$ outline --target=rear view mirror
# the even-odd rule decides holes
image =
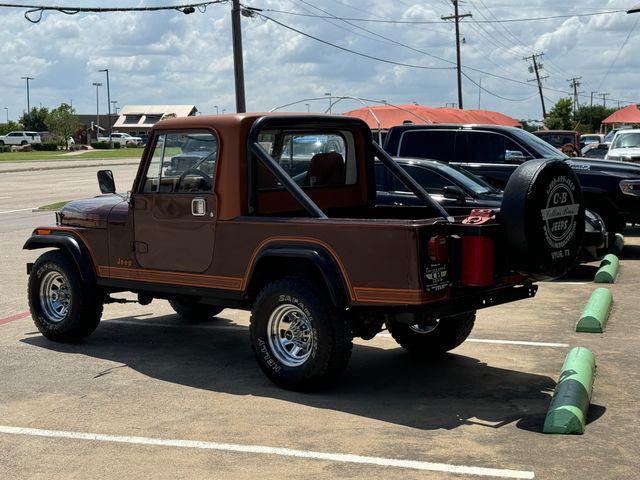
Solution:
[[[505,153],[505,161],[508,162],[514,162],[519,163],[523,162],[527,160],[527,158],[523,153],[523,152],[515,150],[506,150]]]
[[[100,190],[102,194],[115,194],[116,190],[113,174],[111,170],[101,170],[97,172],[97,176]]]
[[[466,202],[466,195],[461,188],[457,186],[450,185],[444,187],[444,198],[455,199],[458,203],[462,204]]]

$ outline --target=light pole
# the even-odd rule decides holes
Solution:
[[[328,92],[323,95],[330,97],[329,98],[329,114],[333,113],[332,112],[332,93],[330,92]]]
[[[117,105],[118,101],[116,100],[114,100],[110,102],[112,104],[115,115],[118,115],[118,109]]]
[[[98,139],[100,126],[99,125],[99,87],[103,84],[98,82],[93,82],[92,85],[96,87],[96,140]]]
[[[310,110],[310,105],[309,103],[305,103],[305,104],[307,108],[307,111],[309,114]]]
[[[4,108],[6,112],[6,121],[8,125],[9,122],[9,112],[8,107],[4,107]]]
[[[111,143],[112,129],[111,107],[110,92],[109,73],[109,69],[101,69],[103,70],[99,70],[99,72],[105,72],[106,74],[107,87],[108,113],[109,136],[109,143]]]
[[[27,102],[27,113],[31,112],[30,111],[30,87],[29,82],[34,79],[33,77],[25,76],[20,79],[26,80],[26,84]]]
[[[214,107],[216,110],[216,115],[219,115],[219,109],[218,105],[214,105]]]
[[[223,108],[222,110],[222,114],[225,114],[226,110],[226,109]]]

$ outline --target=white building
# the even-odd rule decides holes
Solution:
[[[132,135],[147,135],[154,124],[163,119],[169,118],[180,117],[194,116],[198,110],[194,105],[126,105],[119,110],[119,115],[113,127],[114,131],[128,133]]]

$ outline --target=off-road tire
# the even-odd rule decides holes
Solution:
[[[333,383],[347,366],[352,350],[352,335],[346,315],[333,305],[323,288],[300,278],[292,277],[270,282],[259,293],[253,307],[250,326],[251,344],[258,363],[265,375],[278,385],[287,389],[301,391],[309,391],[321,389]],[[269,340],[269,332],[270,318],[278,308],[286,305],[296,307],[306,316],[313,339],[309,355],[302,364],[295,366],[287,365],[280,361]]]
[[[77,342],[88,336],[97,328],[103,311],[104,295],[95,284],[87,284],[83,283],[74,261],[61,251],[55,250],[44,253],[38,258],[32,268],[28,283],[28,296],[30,311],[34,322],[39,331],[48,339],[59,342]],[[41,284],[46,275],[52,272],[57,272],[64,278],[70,294],[70,301],[68,309],[64,317],[56,321],[47,314],[41,302]]]
[[[387,325],[389,332],[397,343],[412,354],[425,357],[436,357],[445,353],[461,345],[469,336],[473,328],[476,316],[476,311],[461,314],[440,319],[436,327],[432,330],[427,332],[421,333],[413,329],[411,325],[394,322],[389,322]]]
[[[193,320],[207,320],[216,316],[224,310],[224,308],[219,306],[209,305],[177,299],[171,299],[169,302],[171,306],[177,314],[186,319]]]

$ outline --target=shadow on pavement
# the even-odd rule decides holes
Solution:
[[[640,245],[625,245],[619,257],[622,260],[635,260],[640,259]]]
[[[272,384],[260,371],[253,357],[246,328],[214,328],[229,325],[223,316],[204,325],[212,328],[170,328],[148,325],[144,323],[184,325],[176,315],[169,315],[141,321],[134,317],[116,319],[127,324],[103,321],[94,334],[81,344],[58,344],[39,336],[22,339],[28,344],[60,352],[75,353],[122,363],[147,376],[167,382],[218,392],[274,398],[303,405],[343,412],[425,430],[452,429],[462,425],[475,424],[496,428],[515,422],[520,428],[540,431],[555,383],[553,379],[545,376],[490,366],[475,358],[453,353],[437,361],[421,362],[412,358],[401,349],[387,350],[373,346],[355,345],[351,362],[340,382],[331,390],[310,394],[285,391]]]
[[[561,278],[551,281],[554,282],[585,282],[592,281],[599,267],[595,265],[584,264],[580,264],[573,268],[568,274]]]

